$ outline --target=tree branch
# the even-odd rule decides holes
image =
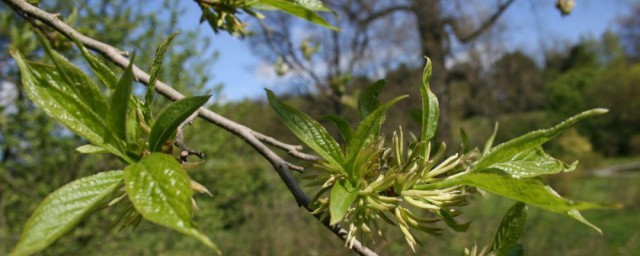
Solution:
[[[515,0],[507,0],[507,1],[499,5],[498,9],[488,18],[483,22],[481,24],[476,30],[470,33],[465,33],[456,19],[451,18],[445,19],[445,23],[449,24],[451,26],[454,33],[456,37],[460,42],[465,43],[476,38],[477,37],[493,25],[497,20],[504,12]]]
[[[374,12],[367,16],[363,19],[358,21],[359,25],[362,26],[366,26],[372,22],[380,18],[382,18],[388,15],[392,14],[397,11],[412,11],[414,7],[407,5],[394,5],[396,6],[391,6],[387,8]]]
[[[323,86],[322,81],[317,74],[313,72],[312,68],[304,64],[302,60],[296,55],[291,37],[287,32],[281,32],[287,30],[281,30],[274,32],[272,28],[260,20],[259,24],[262,31],[262,36],[267,44],[268,47],[282,57],[283,62],[295,70],[305,73],[301,76],[306,76],[312,80],[314,87],[326,96],[330,96],[331,92]],[[280,21],[280,25],[285,21]]]
[[[260,154],[269,161],[284,183],[290,191],[299,205],[310,211],[310,199],[302,190],[295,179],[291,174],[288,166],[292,165],[276,154],[262,142],[269,143],[276,147],[287,150],[293,155],[305,160],[318,159],[314,156],[305,154],[299,151],[300,147],[279,142],[274,139],[256,132],[245,126],[234,122],[214,112],[204,108],[199,108],[198,115],[202,118],[212,123],[243,139]],[[74,38],[88,48],[100,53],[108,60],[125,69],[129,64],[129,59],[123,56],[117,48],[81,34],[63,22],[55,15],[44,11],[22,0],[1,0],[9,5],[17,12],[42,22],[69,38]],[[175,101],[185,96],[161,81],[157,81],[156,86],[157,92],[169,99]],[[150,75],[133,64],[134,79],[144,84],[149,84]],[[360,255],[378,255],[356,240],[352,249]],[[336,225],[331,226],[325,221],[321,222],[341,239],[346,240],[346,231]]]

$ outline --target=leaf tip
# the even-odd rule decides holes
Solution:
[[[426,56],[425,57],[425,63],[426,61],[425,67],[423,73],[423,84],[428,84],[432,75],[432,63],[430,58]]]
[[[593,112],[596,114],[604,114],[609,112],[609,109],[605,108],[597,108],[593,109]]]
[[[567,211],[567,215],[584,224],[590,227],[600,234],[601,235],[603,235],[603,233],[601,229],[587,220],[587,219],[583,217],[579,211],[575,209],[574,209]]]

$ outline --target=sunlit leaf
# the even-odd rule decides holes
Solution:
[[[576,162],[571,165],[567,165],[561,161],[546,154],[540,146],[531,150],[521,152],[514,155],[513,158],[504,162],[494,164],[488,167],[488,169],[499,169],[515,178],[520,178],[533,177],[548,174],[554,174],[562,172],[569,172],[574,170],[577,163]]]
[[[193,192],[190,186],[190,179],[185,171],[178,162],[178,161],[169,155],[160,153],[151,153],[139,162],[125,168],[125,188],[131,202],[137,211],[146,219],[152,222],[172,229],[197,239],[218,253],[221,253],[216,246],[202,233],[192,224],[192,208],[191,199]]]
[[[126,137],[127,145],[141,139],[141,135],[142,131],[138,117],[137,109],[141,108],[137,102],[137,98],[135,96],[130,99],[136,99],[129,102],[131,106],[129,107],[126,119]]]
[[[127,134],[127,119],[129,100],[131,96],[133,80],[133,74],[132,67],[135,56],[133,56],[128,66],[118,81],[115,89],[111,97],[109,109],[107,117],[107,122],[112,134],[114,134],[116,139],[125,142]]]
[[[528,151],[541,145],[569,128],[581,120],[589,117],[606,113],[609,110],[603,109],[593,109],[581,113],[570,118],[551,128],[531,132],[517,138],[501,144],[493,148],[480,159],[474,168],[476,170],[481,170],[497,163],[505,162],[514,157],[515,155],[525,151]]]
[[[27,63],[21,55],[16,52],[11,52],[20,70],[23,85],[27,94],[32,101],[46,113],[64,125],[72,131],[88,140],[92,144],[103,147],[112,153],[127,159],[121,151],[112,145],[104,143],[103,137],[106,132],[107,125],[103,119],[107,114],[103,111],[107,108],[101,110],[93,108],[88,102],[95,97],[102,97],[101,94],[88,99],[76,94],[72,84],[67,83],[58,70],[65,68],[57,68],[53,66],[37,63]],[[94,87],[96,86],[86,77],[86,84],[82,87]],[[85,76],[84,74],[74,73],[78,76]],[[99,92],[96,87],[94,90]]]
[[[78,67],[73,64],[63,56],[51,48],[47,40],[39,33],[37,33],[39,40],[43,44],[46,54],[52,61],[59,74],[60,81],[58,82],[63,84],[82,100],[84,104],[91,108],[96,113],[101,114],[106,113],[108,108],[107,101],[100,90],[94,83],[92,79],[83,71]]]
[[[108,197],[120,187],[123,175],[123,171],[107,171],[73,181],[65,185],[47,196],[34,212],[28,220],[18,244],[10,255],[29,255],[35,253],[44,249],[73,228],[93,210]]]
[[[344,159],[338,143],[329,135],[325,128],[306,114],[287,105],[280,101],[270,90],[266,90],[269,102],[272,107],[284,123],[301,141],[307,145],[323,158],[336,166],[342,166],[344,162]]]
[[[304,7],[310,10],[317,11],[331,11],[322,1],[318,0],[292,0],[291,2]]]
[[[180,124],[186,120],[191,115],[200,107],[206,103],[210,96],[195,96],[193,97],[186,97],[175,102],[169,106],[162,110],[152,128],[149,137],[149,151],[154,152],[161,151],[162,145],[175,135],[175,133]]]
[[[356,199],[358,194],[358,190],[350,181],[346,180],[341,180],[334,185],[331,191],[329,202],[330,218],[330,224],[333,225],[341,221],[344,217],[351,206]]]
[[[437,129],[439,114],[439,105],[438,100],[434,93],[430,89],[430,85],[429,81],[431,76],[432,69],[431,64],[431,60],[428,58],[426,58],[427,63],[426,64],[423,72],[423,76],[422,85],[420,89],[422,100],[422,110],[421,125],[422,123],[421,137],[422,141],[428,141],[432,139],[435,135]]]
[[[81,146],[75,149],[77,151],[84,154],[96,154],[107,153],[109,152],[105,149],[101,147],[89,144]]]
[[[151,67],[150,73],[150,77],[145,96],[142,111],[146,121],[149,123],[151,122],[151,106],[154,98],[155,92],[155,87],[158,77],[164,58],[164,56],[169,45],[173,40],[180,32],[175,32],[163,41],[157,48],[155,58]]]
[[[403,95],[395,98],[377,108],[367,116],[367,118],[361,122],[356,131],[355,136],[352,141],[348,146],[348,153],[349,161],[353,160],[357,154],[357,153],[368,141],[370,142],[378,138],[380,132],[380,128],[383,123],[385,119],[387,110],[393,105],[399,101],[408,97],[407,95]]]
[[[263,6],[268,6],[289,14],[319,25],[326,27],[333,30],[339,30],[339,29],[331,25],[323,18],[312,10],[298,3],[288,1],[284,0],[260,0],[254,2],[254,7],[258,9],[263,9],[268,10],[272,8],[263,8]],[[306,1],[301,1],[301,3],[308,2]]]
[[[483,155],[487,154],[491,149],[493,147],[493,143],[497,134],[499,126],[500,125],[496,122],[494,126],[494,127],[493,131],[491,135],[488,139],[484,146],[484,148],[482,152]]]
[[[95,74],[108,88],[113,89],[116,87],[117,82],[117,78],[111,69],[106,66],[101,59],[94,55],[90,52],[78,41],[74,38],[75,43],[80,50],[85,59]]]
[[[602,231],[590,223],[580,216],[578,211],[587,209],[610,208],[615,206],[586,202],[578,202],[566,199],[557,194],[553,189],[545,184],[538,177],[516,179],[501,171],[497,170],[493,171],[472,172],[454,179],[448,185],[462,184],[477,187],[492,193],[551,211],[564,214],[588,225],[600,233]]]
[[[517,243],[524,229],[527,217],[527,208],[525,204],[521,202],[516,202],[507,212],[503,218],[495,236],[491,249],[497,256],[510,255]]]

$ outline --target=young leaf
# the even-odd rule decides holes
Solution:
[[[465,130],[461,127],[460,129],[461,139],[461,147],[462,153],[467,153],[469,150],[469,139],[467,134]]]
[[[304,143],[307,145],[323,158],[335,166],[343,166],[344,160],[342,153],[338,144],[320,124],[304,113],[289,106],[280,101],[273,93],[273,92],[266,89],[268,100],[271,106],[281,119],[286,126]]]
[[[140,108],[140,104],[137,97],[133,96],[129,102],[131,106],[129,107],[128,112],[126,118],[126,138],[127,144],[137,141],[142,138],[141,137],[142,130],[140,122],[138,118],[138,111]]]
[[[338,129],[343,139],[345,144],[348,144],[351,140],[355,133],[355,132],[349,125],[347,121],[336,115],[332,114],[328,115],[326,115],[321,118],[332,122]]]
[[[492,193],[528,204],[542,208],[549,211],[565,214],[575,219],[588,225],[601,233],[601,230],[594,226],[579,215],[579,210],[603,208],[611,208],[616,206],[585,202],[577,202],[563,198],[552,189],[537,178],[526,178],[516,179],[507,174],[500,171],[485,171],[481,172],[472,172],[449,181],[447,185],[467,185],[477,187]]]
[[[447,226],[458,232],[463,232],[467,231],[471,223],[471,221],[469,221],[465,223],[458,223],[454,217],[446,210],[444,209],[440,209],[436,214],[442,218]]]
[[[52,61],[59,74],[60,82],[66,84],[66,87],[72,91],[79,98],[96,113],[105,115],[108,107],[106,99],[98,87],[94,84],[92,79],[79,68],[71,63],[71,62],[50,47],[47,39],[39,33],[37,33],[39,39],[43,45],[47,55]]]
[[[126,125],[127,123],[127,119],[129,100],[132,91],[133,75],[132,67],[135,59],[135,53],[128,66],[119,80],[111,98],[110,101],[109,111],[107,117],[107,124],[111,130],[111,134],[114,134],[117,140],[123,141],[127,141],[126,135],[127,129]]]
[[[381,125],[383,124],[386,114],[387,110],[393,105],[399,101],[408,97],[408,95],[404,95],[395,98],[388,102],[382,105],[377,108],[373,112],[368,115],[366,119],[362,121],[356,131],[355,136],[352,141],[348,146],[348,154],[347,154],[349,161],[353,160],[357,154],[358,151],[364,146],[367,141],[371,141],[372,138],[377,139]]]
[[[180,32],[175,32],[163,41],[159,46],[156,51],[156,55],[150,70],[150,78],[145,96],[145,100],[142,109],[143,115],[146,119],[145,120],[149,123],[151,119],[151,105],[153,101],[155,93],[155,85],[158,79],[157,78],[159,74],[160,69],[163,62],[164,56],[169,45],[172,41]]]
[[[439,107],[438,100],[434,93],[430,91],[430,86],[429,82],[431,75],[432,69],[431,64],[431,60],[428,58],[426,58],[427,63],[426,64],[423,72],[423,76],[422,85],[420,89],[422,100],[422,114],[421,123],[422,121],[421,140],[424,141],[428,141],[432,139],[435,135],[437,129],[439,114]]]
[[[117,78],[113,71],[106,66],[99,58],[91,53],[76,39],[72,38],[76,45],[80,50],[85,59],[93,71],[104,84],[110,89],[115,89],[117,82]]]
[[[30,217],[26,224],[20,240],[17,245],[11,253],[11,255],[29,255],[43,250],[67,232],[76,226],[83,218],[120,187],[123,175],[123,171],[107,171],[73,181],[65,185],[47,196]]]
[[[152,222],[172,229],[197,239],[215,251],[220,254],[219,249],[203,234],[192,224],[192,206],[191,199],[193,192],[190,186],[190,179],[185,171],[182,167],[174,158],[169,155],[160,153],[151,153],[139,162],[125,168],[124,181],[125,179],[125,188],[128,196],[135,209],[146,219]]]
[[[567,165],[561,161],[554,158],[546,154],[540,146],[531,150],[520,152],[513,156],[513,158],[507,161],[491,165],[488,169],[498,169],[510,175],[514,178],[520,178],[533,177],[548,174],[555,174],[561,172],[572,172],[577,164],[575,161],[572,165]]]
[[[482,155],[484,155],[488,153],[490,151],[498,131],[499,125],[497,121],[494,126],[493,132],[485,144],[484,148],[482,152]]]
[[[193,97],[186,97],[177,101],[166,108],[160,113],[156,121],[151,129],[149,140],[149,151],[154,152],[161,151],[162,145],[174,135],[176,130],[180,124],[184,121],[200,107],[206,103],[210,96],[195,96]]]
[[[366,117],[380,105],[380,101],[377,99],[380,93],[385,84],[385,80],[379,80],[367,87],[365,91],[359,96],[358,101],[358,107],[360,119],[362,121],[366,119]]]
[[[77,151],[84,154],[96,154],[107,153],[109,152],[105,149],[101,147],[89,144],[81,146],[75,149]]]
[[[356,199],[358,194],[358,190],[349,180],[343,179],[345,180],[341,180],[334,185],[331,191],[329,202],[330,218],[330,224],[334,225],[342,220],[353,203]]]
[[[322,1],[318,0],[293,0],[292,2],[296,4],[304,7],[310,10],[317,11],[326,11],[330,12],[333,11],[329,9]]]
[[[260,5],[264,5],[272,7],[276,9],[311,22],[328,28],[334,30],[339,30],[339,29],[331,25],[323,18],[319,15],[313,11],[307,8],[303,5],[297,3],[284,0],[260,0],[254,2],[256,8],[261,8]],[[266,9],[265,7],[261,9]]]
[[[92,100],[85,98],[77,94],[70,87],[75,86],[66,82],[59,71],[65,67],[56,68],[48,65],[37,63],[27,63],[21,55],[16,52],[11,52],[20,70],[23,85],[27,94],[32,101],[46,113],[64,125],[76,134],[85,138],[92,144],[102,147],[126,160],[127,159],[122,152],[112,145],[104,143],[103,138],[107,126],[103,119],[105,113],[94,108],[87,102]],[[94,87],[93,82],[87,77],[85,87]],[[74,73],[78,76],[87,76],[83,73]],[[70,71],[75,71],[75,69],[70,69]]]
[[[495,236],[491,249],[497,256],[510,255],[510,253],[515,248],[520,237],[524,229],[526,223],[527,213],[527,208],[525,204],[521,202],[516,202],[507,212],[503,218]]]
[[[512,158],[517,154],[524,151],[528,151],[541,145],[564,131],[572,126],[576,123],[584,119],[589,117],[606,113],[609,110],[603,109],[592,109],[581,113],[572,117],[549,129],[545,129],[531,132],[517,138],[496,146],[483,156],[478,162],[474,168],[474,170],[480,170],[485,169],[490,166],[497,163],[505,162]]]

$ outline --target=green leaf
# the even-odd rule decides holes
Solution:
[[[318,0],[292,0],[292,2],[298,5],[314,11],[331,11],[322,1]]]
[[[169,45],[173,40],[180,32],[176,32],[171,35],[162,42],[157,49],[156,52],[155,58],[151,67],[150,74],[150,78],[145,96],[145,101],[142,108],[143,115],[148,123],[150,123],[151,117],[151,105],[153,101],[155,93],[155,87],[159,73],[161,67],[163,62],[164,56]]]
[[[545,184],[538,178],[525,178],[517,179],[513,178],[508,174],[498,170],[493,171],[472,172],[451,180],[447,182],[447,186],[456,185],[467,185],[477,187],[492,193],[528,204],[542,208],[549,211],[565,214],[593,228],[601,234],[601,230],[596,227],[583,218],[578,211],[587,209],[610,208],[615,206],[585,202],[578,202],[566,199],[557,194],[554,190]]]
[[[21,55],[16,52],[11,52],[20,70],[23,85],[27,94],[32,101],[46,113],[64,125],[76,134],[81,136],[88,140],[90,143],[104,148],[126,160],[127,159],[122,152],[112,145],[105,143],[103,139],[107,126],[103,119],[106,113],[102,112],[100,108],[94,108],[87,102],[93,100],[85,98],[80,95],[76,94],[73,88],[77,84],[70,84],[66,82],[59,70],[66,67],[59,68],[39,63],[27,63]],[[83,73],[75,73],[76,69],[69,69],[67,73],[72,73],[78,76],[87,76]],[[86,83],[81,87],[95,87],[88,77]],[[97,91],[98,96],[102,97],[96,87],[92,91]]]
[[[467,153],[469,150],[469,139],[467,134],[465,130],[461,127],[460,129],[461,141],[461,147],[462,153]]]
[[[494,126],[493,132],[485,144],[483,151],[482,150],[482,155],[484,155],[488,153],[490,151],[496,136],[499,127],[499,123],[497,121]]]
[[[494,164],[487,168],[492,169],[498,169],[510,175],[514,178],[522,178],[533,177],[548,174],[555,174],[561,172],[569,172],[574,170],[578,162],[575,162],[571,165],[567,165],[561,161],[554,158],[546,154],[541,147],[538,147],[533,149],[515,154],[512,159],[504,162]]]
[[[263,9],[267,10],[267,8],[261,8],[260,5],[264,5],[269,6],[281,11],[308,21],[328,28],[334,30],[339,30],[339,29],[331,25],[323,18],[319,15],[313,11],[298,3],[281,0],[259,0],[254,3],[256,8]]]
[[[29,255],[43,250],[73,228],[93,210],[101,203],[120,187],[123,175],[123,171],[107,171],[73,181],[65,185],[47,196],[30,217],[26,224],[20,240],[17,245],[11,253],[11,255]]]
[[[126,119],[126,139],[127,145],[141,139],[141,135],[142,131],[139,119],[138,118],[138,109],[140,109],[140,103],[136,96],[132,96],[129,101],[130,107],[129,107]]]
[[[304,113],[289,106],[280,101],[273,93],[273,92],[266,89],[268,100],[271,106],[283,122],[301,141],[307,145],[323,158],[330,163],[337,167],[343,166],[344,160],[342,153],[338,144],[320,124]]]
[[[350,127],[347,121],[337,115],[331,114],[329,115],[322,116],[322,118],[331,122],[337,127],[339,132],[343,139],[345,144],[348,144],[351,140],[354,135],[355,135],[355,131]]]
[[[151,129],[149,140],[149,150],[152,152],[156,152],[161,150],[163,144],[171,138],[175,133],[180,124],[184,121],[200,107],[206,103],[210,96],[196,96],[192,97],[186,97],[177,101],[166,108],[160,113],[156,121]]]
[[[358,101],[358,107],[360,119],[362,121],[366,119],[366,117],[380,105],[380,101],[377,99],[385,84],[385,80],[379,80],[367,87],[365,91],[359,96]]]
[[[101,114],[105,114],[108,108],[106,99],[98,87],[94,84],[92,79],[83,71],[50,47],[46,38],[38,32],[37,34],[39,39],[43,45],[47,56],[51,59],[59,74],[60,82],[66,84],[69,89],[89,107],[96,113]]]
[[[458,232],[463,232],[467,231],[471,223],[471,221],[466,222],[461,224],[457,222],[455,218],[444,209],[440,209],[436,214],[442,218],[447,226]]]
[[[109,151],[101,147],[89,144],[81,146],[75,149],[77,151],[84,154],[97,154],[108,153]]]
[[[422,116],[421,120],[422,124],[421,135],[421,140],[426,142],[432,139],[435,135],[437,129],[439,114],[439,105],[438,100],[434,93],[430,91],[430,86],[429,82],[431,75],[432,69],[431,64],[431,60],[428,58],[426,58],[426,64],[423,72],[423,76],[422,85],[420,89],[422,100]]]
[[[357,152],[366,145],[367,142],[370,142],[378,138],[381,127],[386,117],[386,113],[389,108],[393,105],[399,101],[408,97],[408,95],[404,95],[395,98],[384,104],[380,106],[368,115],[366,119],[362,121],[356,131],[355,136],[352,141],[348,146],[348,153],[347,155],[350,162],[357,156]]]
[[[525,204],[521,202],[516,202],[507,212],[503,218],[495,236],[491,249],[497,256],[509,255],[517,245],[517,243],[524,229],[527,217],[527,208]]]
[[[109,68],[96,56],[91,53],[76,39],[72,38],[75,43],[80,50],[85,59],[93,71],[100,80],[110,89],[115,89],[117,82],[117,78],[113,71]]]
[[[219,249],[203,234],[192,224],[192,205],[191,201],[193,192],[190,186],[190,179],[178,161],[169,155],[160,153],[151,153],[139,162],[125,168],[125,188],[131,202],[137,211],[146,219],[152,222],[172,229],[197,239],[218,253],[220,253]]]
[[[329,205],[330,215],[330,225],[334,225],[342,220],[353,203],[356,199],[358,194],[358,190],[349,180],[343,179],[336,183],[331,190]]]
[[[589,117],[606,113],[609,110],[603,109],[593,109],[581,113],[570,118],[551,128],[534,131],[499,145],[493,148],[480,159],[474,168],[474,170],[480,170],[485,169],[494,164],[508,161],[521,152],[528,151],[541,145],[569,128],[581,120]]]
[[[124,141],[126,142],[127,138],[127,119],[129,100],[131,96],[133,80],[133,73],[132,68],[135,57],[135,53],[130,61],[128,66],[119,80],[111,98],[110,101],[109,111],[107,117],[107,124],[117,140]]]

